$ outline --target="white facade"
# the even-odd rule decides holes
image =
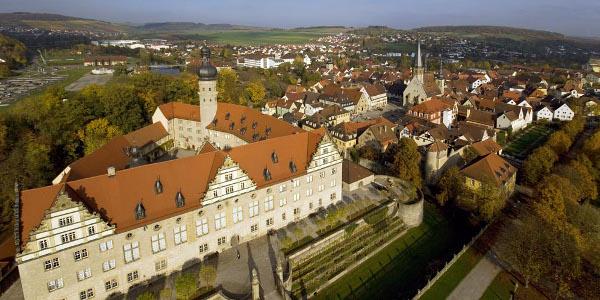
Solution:
[[[553,118],[562,121],[571,121],[575,115],[573,111],[571,110],[567,104],[562,104],[561,106],[554,111]]]

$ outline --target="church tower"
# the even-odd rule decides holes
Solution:
[[[215,117],[217,109],[217,90],[216,86],[217,82],[217,70],[210,62],[210,57],[211,53],[208,47],[204,46],[201,50],[202,62],[200,67],[197,72],[199,79],[199,91],[200,121],[202,130],[212,123]],[[209,136],[205,133],[204,133],[205,137]]]
[[[420,83],[424,83],[424,70],[422,62],[421,49],[420,39],[418,40],[417,59],[417,65],[415,69],[415,76]]]
[[[445,88],[445,80],[443,72],[443,60],[441,54],[440,57],[440,69],[438,74],[437,75],[436,79],[436,83],[442,94],[444,94]]]

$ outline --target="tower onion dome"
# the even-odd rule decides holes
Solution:
[[[199,80],[204,81],[213,81],[217,79],[217,70],[210,62],[210,57],[211,53],[209,48],[205,46],[201,48],[202,62],[200,68],[198,69],[197,74],[199,78]]]

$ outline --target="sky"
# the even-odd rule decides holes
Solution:
[[[600,0],[489,0],[485,1],[461,0],[420,0],[416,1],[392,0],[195,0],[0,0],[0,12],[25,11],[55,13],[72,16],[118,22],[137,23],[179,21],[209,23],[226,23],[240,25],[289,28],[303,26],[334,25],[354,26],[383,25],[401,29],[409,29],[423,26],[446,25],[497,25],[545,30],[580,36],[600,36]]]

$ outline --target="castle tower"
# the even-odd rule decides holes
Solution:
[[[199,79],[199,93],[200,119],[201,127],[203,130],[212,123],[215,117],[217,109],[217,90],[216,86],[217,82],[217,70],[210,62],[210,49],[205,46],[201,50],[202,58],[202,62],[200,67],[197,72]],[[207,137],[208,136],[205,132],[203,136]]]
[[[417,59],[417,65],[415,69],[415,76],[419,82],[423,83],[424,81],[424,70],[422,60],[421,52],[421,48],[420,39],[418,40]]]
[[[446,144],[436,140],[436,141],[429,146],[426,153],[425,172],[426,180],[429,182],[434,182],[439,174],[438,175],[438,171],[443,167],[446,162],[448,158],[448,147]]]

